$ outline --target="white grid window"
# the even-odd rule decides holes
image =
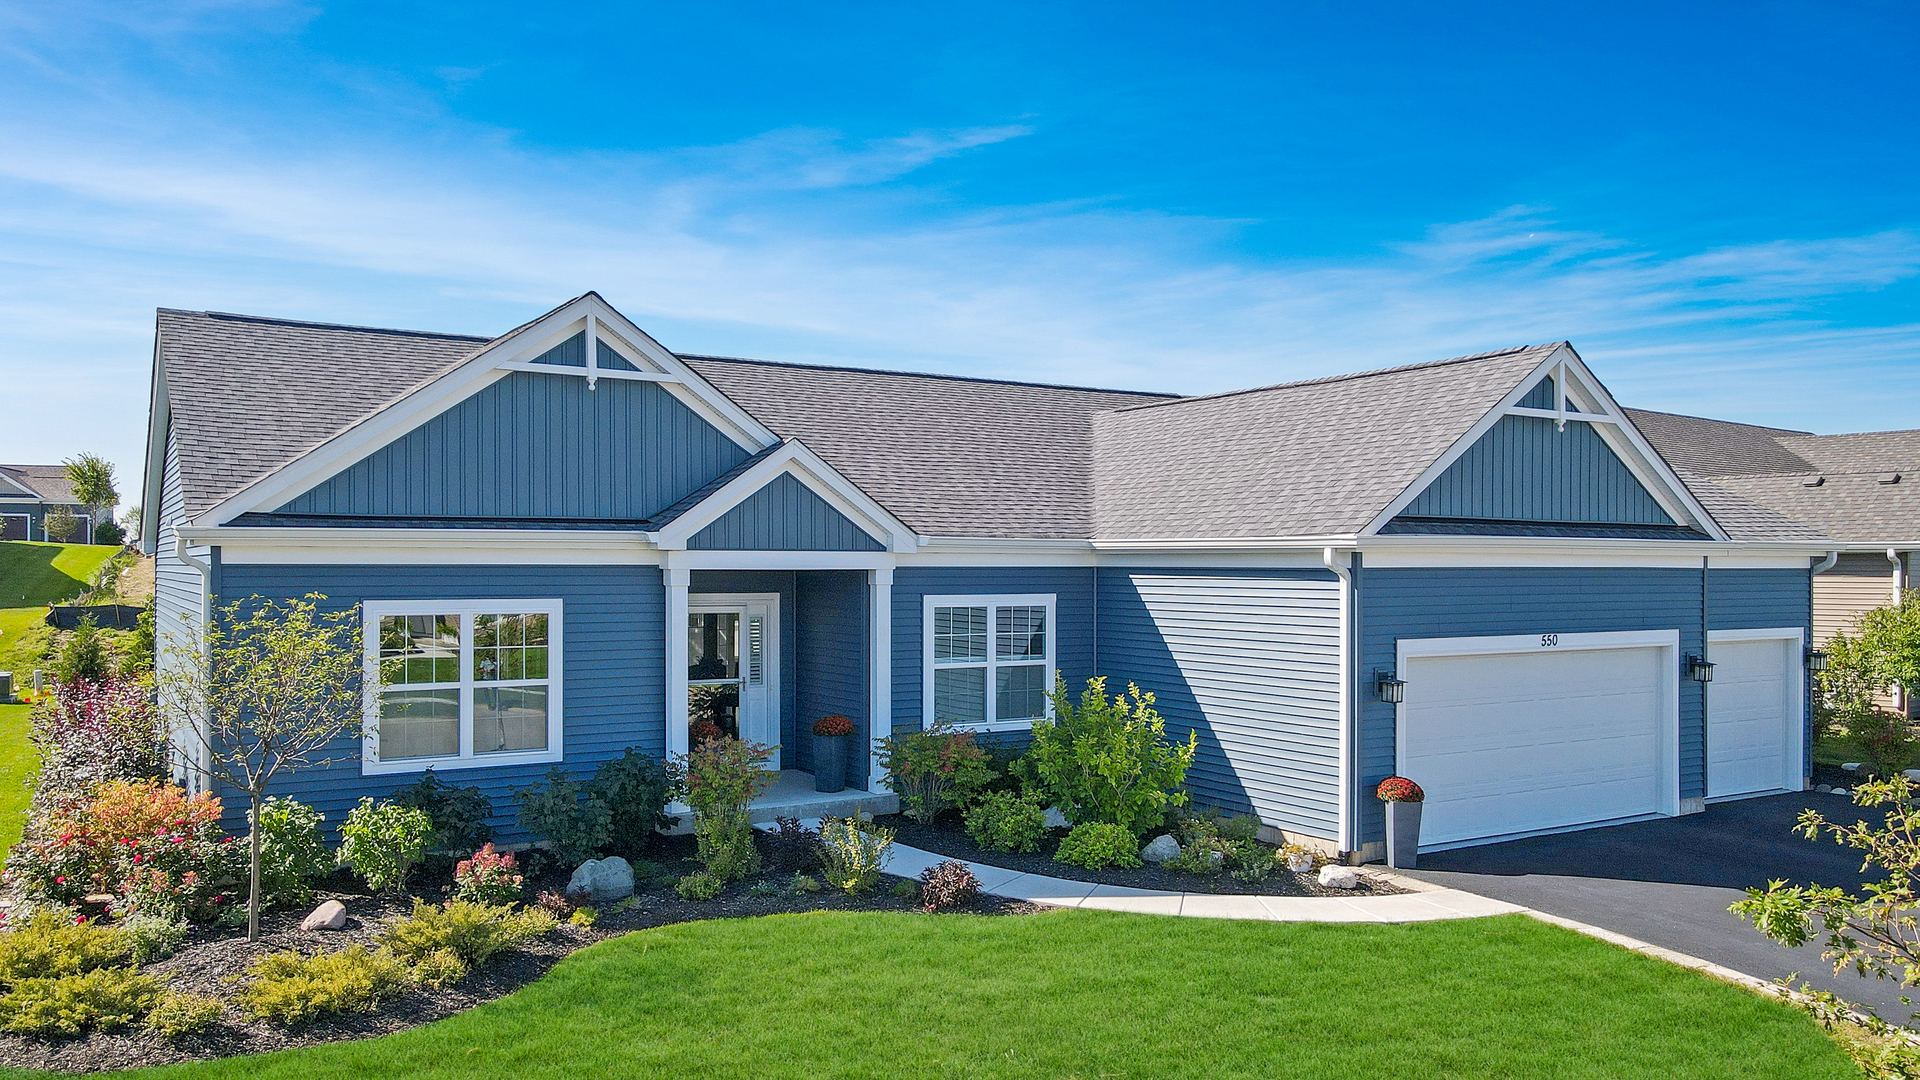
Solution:
[[[380,677],[381,691],[368,703],[362,760],[363,773],[384,773],[554,761],[561,759],[561,602],[557,600],[491,600],[483,601],[370,601],[362,604],[368,668]]]
[[[992,596],[925,596],[925,718],[928,723],[945,721],[964,728],[987,730],[1020,729],[1049,714],[1048,694],[1054,684],[1054,594]]]

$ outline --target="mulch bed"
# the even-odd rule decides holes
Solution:
[[[918,901],[893,894],[901,879],[886,876],[872,892],[852,897],[828,888],[811,894],[788,888],[794,873],[770,871],[759,878],[733,884],[711,902],[687,901],[672,891],[673,880],[695,868],[692,837],[655,837],[636,866],[642,876],[633,903],[603,908],[593,928],[562,925],[550,937],[497,957],[450,988],[416,987],[383,1003],[375,1012],[336,1015],[291,1028],[247,1019],[230,1003],[219,1026],[203,1036],[171,1041],[137,1028],[55,1042],[0,1034],[0,1060],[13,1067],[88,1072],[248,1054],[389,1034],[430,1023],[511,993],[538,979],[569,953],[603,940],[636,930],[690,921],[812,911],[921,911]],[[264,913],[260,942],[247,943],[243,932],[218,927],[198,929],[172,957],[143,968],[177,990],[231,999],[239,987],[232,977],[269,953],[295,949],[306,955],[360,944],[374,947],[384,926],[411,913],[412,898],[376,897],[354,891],[351,879],[340,874],[315,899],[340,899],[349,918],[341,931],[300,932],[299,926],[308,909]],[[993,915],[1027,914],[1045,909],[1035,905],[984,897],[953,912]],[[552,870],[530,883],[529,897],[543,889],[564,890],[568,875]],[[447,875],[423,873],[417,877],[443,881]],[[445,893],[425,890],[424,898],[439,900]]]
[[[903,815],[889,815],[876,820],[895,832],[895,841],[935,853],[1012,870],[1078,881],[1164,891],[1247,895],[1352,897],[1362,895],[1390,895],[1408,892],[1360,868],[1361,888],[1351,890],[1330,888],[1319,885],[1316,874],[1296,874],[1281,868],[1256,885],[1245,884],[1225,871],[1213,874],[1182,873],[1149,864],[1136,869],[1110,868],[1092,870],[1054,861],[1052,856],[1067,830],[1054,828],[1035,853],[1020,853],[983,849],[962,829],[956,816],[944,813],[933,825],[922,825]]]

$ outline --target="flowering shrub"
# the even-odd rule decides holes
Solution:
[[[518,873],[514,854],[496,851],[492,843],[488,842],[472,856],[458,863],[455,872],[456,895],[460,899],[486,904],[505,904],[519,900],[523,892],[524,876]]]
[[[42,763],[29,816],[35,820],[61,806],[89,797],[99,785],[112,780],[156,779],[164,773],[164,735],[145,688],[138,681],[122,679],[79,683],[44,692],[33,699],[29,737]]]
[[[926,911],[930,912],[970,902],[980,894],[980,883],[963,861],[948,860],[924,869],[919,878],[919,896]]]
[[[9,856],[9,874],[31,895],[71,904],[91,893],[119,893],[121,911],[150,910],[201,921],[213,918],[231,900],[242,875],[245,853],[220,829],[221,803],[210,795],[191,796],[176,786],[149,781],[114,780],[101,785],[94,800],[64,804],[35,826],[41,834],[20,844]]]
[[[748,807],[752,800],[773,778],[764,768],[771,755],[771,747],[724,737],[698,745],[678,762],[690,806],[696,811],[695,830],[698,857],[709,872],[724,882],[746,878],[759,871],[759,857],[753,841]]]
[[[994,779],[987,752],[977,744],[972,731],[954,731],[944,720],[928,730],[897,733],[880,740],[880,763],[889,773],[889,785],[899,796],[905,813],[919,823],[928,824],[944,809],[963,804]]]
[[[832,714],[822,717],[813,723],[812,730],[814,735],[823,737],[846,736],[854,734],[855,728],[852,720],[844,715]]]
[[[1424,792],[1415,782],[1407,778],[1398,776],[1389,776],[1376,787],[1376,797],[1384,802],[1409,802],[1416,803],[1424,801]]]

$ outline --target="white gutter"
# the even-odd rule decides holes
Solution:
[[[1322,552],[1323,564],[1340,579],[1339,625],[1340,631],[1338,713],[1341,719],[1338,738],[1340,795],[1337,803],[1338,815],[1339,846],[1342,851],[1358,850],[1353,807],[1356,798],[1352,765],[1353,735],[1357,723],[1352,692],[1354,651],[1356,647],[1351,630],[1353,615],[1353,585],[1350,565],[1334,546],[1326,546]]]
[[[1816,576],[1824,573],[1832,569],[1841,553],[1839,550],[1830,550],[1822,561],[1812,567],[1811,573]]]

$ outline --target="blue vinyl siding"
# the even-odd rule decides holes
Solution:
[[[528,362],[536,364],[571,367],[585,367],[585,332],[578,333]]]
[[[796,571],[695,571],[690,576],[690,602],[702,594],[729,593],[778,593],[780,609],[779,645],[780,661],[780,725],[783,767],[793,767],[790,749],[795,743],[793,728],[797,713],[798,657],[797,637],[800,614]]]
[[[598,367],[605,369],[636,371],[642,370],[603,340],[596,340],[597,349],[596,360]]]
[[[1544,409],[1553,409],[1555,405],[1555,391],[1553,378],[1550,374],[1534,385],[1516,404],[1522,407]]]
[[[491,566],[308,566],[228,564],[221,567],[221,596],[284,598],[316,591],[327,595],[326,607],[341,610],[366,600],[500,598],[559,598],[563,601],[564,770],[578,777],[590,777],[599,764],[634,746],[656,755],[664,753],[664,640],[658,631],[664,616],[664,589],[659,569],[651,567]],[[361,796],[383,797],[420,779],[418,773],[362,776],[356,740],[341,740],[343,760],[331,766],[294,772],[275,784],[274,792],[310,803],[325,813],[330,831]],[[529,840],[517,825],[515,791],[540,781],[551,765],[440,769],[439,776],[452,785],[480,787],[493,802],[493,824],[504,842]],[[245,805],[224,791],[230,828],[237,826]]]
[[[1256,813],[1266,825],[1329,840],[1339,840],[1339,752],[1340,594],[1337,579],[1325,570],[1125,570],[1100,570],[1098,663],[1114,690],[1131,681],[1152,692],[1172,734],[1199,733],[1197,756],[1186,783],[1197,802],[1240,813]]]
[[[791,474],[784,472],[690,538],[688,547],[697,550],[880,551],[884,547]]]
[[[1670,525],[1673,521],[1587,422],[1568,422],[1564,431],[1557,431],[1554,421],[1535,417],[1505,416],[1403,510],[1404,517],[1557,522]]]
[[[892,695],[893,727],[901,732],[924,726],[923,679],[924,596],[931,594],[1055,594],[1056,670],[1076,694],[1094,672],[1093,657],[1094,568],[1088,567],[913,567],[897,569],[892,593],[893,681]]]
[[[1359,576],[1360,642],[1355,674],[1359,709],[1358,786],[1356,793],[1362,844],[1384,839],[1382,810],[1370,793],[1395,765],[1395,708],[1379,700],[1370,683],[1372,671],[1395,669],[1399,639],[1662,630],[1679,630],[1681,656],[1702,650],[1702,572],[1697,568],[1465,568],[1363,569]],[[1707,577],[1712,629],[1770,628],[1811,624],[1810,574],[1799,570],[1716,570]],[[1701,685],[1682,677],[1679,684],[1681,798],[1704,796],[1703,715]]]
[[[870,769],[870,710],[868,647],[870,631],[868,574],[864,571],[810,571],[797,574],[800,617],[798,631],[798,707],[789,744],[798,752],[789,759],[791,767],[813,770],[811,724],[822,716],[837,713],[853,719],[856,731],[849,754],[849,781],[858,787],[867,785]]]
[[[647,381],[604,379],[593,389],[575,375],[513,372],[280,508],[281,513],[418,517],[644,520],[745,459],[749,454],[658,385]]]

